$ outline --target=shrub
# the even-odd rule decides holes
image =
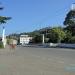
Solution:
[[[10,40],[10,39],[7,39],[7,43],[9,46]]]
[[[75,43],[75,36],[74,36],[68,41],[71,43]]]
[[[42,41],[42,35],[38,34],[40,35],[35,35],[35,38],[34,36],[32,40],[33,42],[34,43],[41,43]]]
[[[0,48],[4,48],[3,44],[4,43],[0,42]]]

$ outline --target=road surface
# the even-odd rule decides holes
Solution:
[[[9,48],[4,49],[0,49],[0,75],[75,75],[75,51],[74,49],[70,49],[56,48],[33,48],[29,47],[31,48],[23,47],[18,47],[14,50],[10,50]]]

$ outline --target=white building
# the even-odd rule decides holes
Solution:
[[[32,37],[30,37],[27,35],[20,35],[20,42],[22,45],[25,44],[29,44],[29,43],[32,39]]]

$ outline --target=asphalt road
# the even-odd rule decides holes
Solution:
[[[75,51],[74,49],[70,49],[56,48],[32,48],[22,47],[18,47],[14,50],[10,50],[9,48],[4,49],[0,49],[0,75],[75,75]]]

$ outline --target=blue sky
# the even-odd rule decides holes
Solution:
[[[4,16],[8,16],[13,18],[11,20],[6,23],[8,24],[4,24],[6,29],[6,34],[17,33],[24,32],[28,32],[38,29],[48,26],[53,26],[51,27],[56,26],[63,26],[63,22],[68,11],[70,10],[71,4],[75,2],[74,0],[0,0],[0,1],[2,4],[3,7],[4,5],[4,10],[0,11],[0,15]],[[2,30],[2,26],[0,26],[0,30]]]

